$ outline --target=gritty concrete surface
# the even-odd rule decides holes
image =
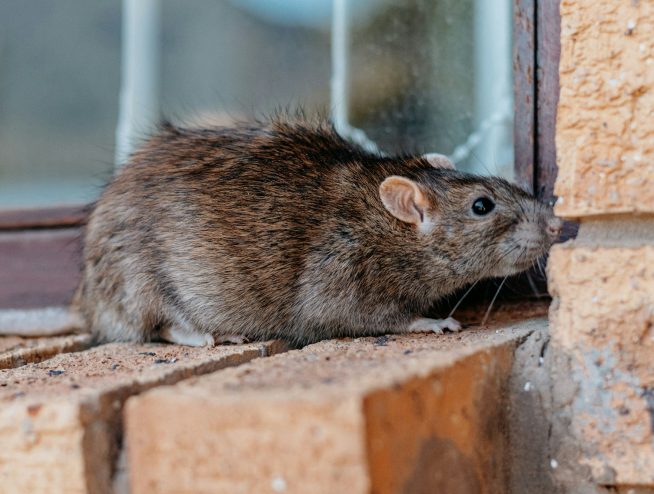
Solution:
[[[557,162],[559,167],[555,193],[560,198],[555,208],[558,215],[570,218],[586,217],[601,214],[628,213],[654,213],[654,1],[570,0],[560,2],[561,24],[560,95],[557,116]]]
[[[112,476],[122,433],[121,414],[122,404],[128,397],[157,385],[173,383],[188,377],[240,364],[266,354],[285,350],[282,344],[271,342],[230,347],[196,348],[157,344],[110,344],[75,353],[62,354],[45,361],[13,369],[0,370],[0,452],[0,484],[2,493],[110,493]]]
[[[25,346],[25,343],[29,343],[29,341],[19,336],[2,336],[0,339],[0,353],[5,353]]]
[[[0,369],[4,369],[21,366],[30,363],[40,362],[61,353],[77,352],[89,348],[92,340],[91,336],[86,334],[40,338],[24,338],[16,336],[10,336],[0,337]]]
[[[555,247],[551,252],[549,268],[550,290],[554,297],[551,315],[551,339],[554,416],[561,443],[555,446],[561,471],[558,475],[567,482],[574,482],[574,473],[565,473],[565,468],[574,468],[578,464],[586,468],[578,471],[578,478],[587,478],[599,485],[654,486],[654,298],[654,246],[628,247],[596,247],[573,242]]]
[[[510,484],[507,492],[514,494],[554,494],[554,489],[549,444],[551,412],[551,385],[549,369],[546,364],[546,358],[549,341],[548,327],[544,327],[536,330],[516,349],[509,387],[510,410],[509,415],[509,430]]]
[[[472,494],[506,492],[508,477],[506,394],[515,348],[532,331],[547,324],[541,319],[513,325],[446,335],[411,335],[327,341],[166,387],[160,387],[127,401],[126,410],[126,441],[132,493],[336,493],[429,493]]]

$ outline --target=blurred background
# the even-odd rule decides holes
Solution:
[[[511,18],[511,0],[214,0],[116,0],[96,2],[81,0],[3,0],[0,4],[0,209],[82,204],[93,200],[131,146],[146,134],[161,114],[177,122],[224,122],[294,106],[330,112],[342,134],[385,152],[438,152],[449,155],[464,171],[513,177],[513,128]]]

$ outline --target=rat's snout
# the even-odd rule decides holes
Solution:
[[[563,223],[561,219],[553,216],[547,220],[546,225],[546,231],[549,237],[553,240],[557,239],[561,233],[562,229]]]

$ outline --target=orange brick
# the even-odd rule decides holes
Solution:
[[[127,397],[161,384],[171,384],[188,377],[243,363],[262,355],[283,350],[283,346],[274,342],[233,347],[197,348],[152,344],[143,345],[113,344],[93,348],[82,352],[60,355],[40,363],[27,365],[16,369],[0,370],[0,489],[3,494],[48,493],[91,493],[108,494],[112,492],[111,482],[122,431],[121,408]]]
[[[552,250],[549,263],[550,290],[554,298],[551,315],[551,347],[559,356],[559,368],[553,368],[554,395],[561,404],[555,415],[570,415],[570,432],[580,448],[580,463],[589,467],[593,479],[600,484],[641,486],[654,484],[654,322],[654,245],[600,246],[578,241],[556,247]]]
[[[454,492],[479,494],[505,492],[506,478],[505,390],[516,345],[533,329],[547,323],[538,320],[496,330],[469,330],[457,335],[410,335],[320,342],[305,348],[186,381],[174,386],[155,389],[129,400],[126,406],[126,441],[132,494],[195,493],[345,493]]]
[[[560,96],[557,115],[557,160],[559,168],[555,192],[560,197],[556,207],[557,214],[566,217],[578,217],[629,212],[654,213],[654,1],[617,2],[606,0],[561,0],[561,29]]]

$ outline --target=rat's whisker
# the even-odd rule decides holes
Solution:
[[[476,285],[479,281],[475,281],[468,289],[456,304],[449,314],[447,318],[452,317],[455,312],[462,302],[466,297],[472,290]]]
[[[526,277],[534,295],[536,298],[540,298],[540,294],[539,293],[536,285],[529,271],[526,272]]]
[[[502,261],[512,253],[520,247],[517,244],[515,245],[502,254],[498,261]]]
[[[539,273],[536,272],[537,266],[537,259],[535,259],[532,261],[532,265],[530,269],[528,274],[533,274],[536,280],[538,280]]]
[[[516,263],[522,260],[525,255],[528,251],[528,249],[524,247],[521,247],[519,252],[517,256],[516,257]]]
[[[526,222],[530,222],[531,218],[530,213],[531,213],[529,205],[524,203],[522,201],[517,204],[519,204],[519,208],[522,214],[521,219],[522,221]]]
[[[546,278],[546,274],[544,266],[544,259],[545,258],[541,257],[537,259],[537,264],[541,274],[544,277],[542,278]]]
[[[485,326],[487,320],[494,303],[496,299],[500,292],[500,291],[508,277],[507,275],[506,277],[504,277],[497,290],[487,310],[481,323],[481,327]]]

